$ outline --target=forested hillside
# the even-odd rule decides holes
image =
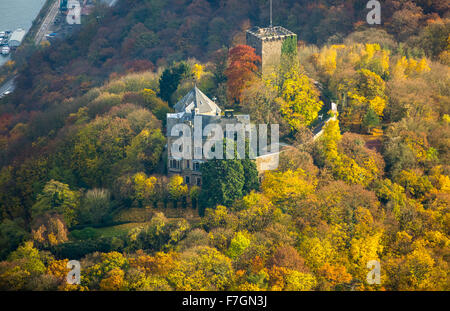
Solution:
[[[37,50],[19,71],[17,90],[0,101],[0,290],[449,290],[450,220],[450,21],[448,1],[383,1],[381,26],[369,26],[365,21],[365,1],[314,1],[274,0],[274,23],[297,33],[299,45],[283,53],[280,66],[270,75],[262,77],[258,70],[260,59],[245,43],[245,30],[254,25],[268,26],[268,1],[146,0],[123,0],[110,10],[99,6],[74,37]],[[173,105],[195,85],[222,106],[250,114],[253,123],[280,124],[281,139],[292,147],[282,154],[278,170],[268,171],[259,181],[253,161],[210,161],[203,167],[204,187],[188,187],[180,176],[166,177],[166,113],[173,111]],[[82,268],[81,285],[66,284],[68,260],[80,260]],[[381,261],[381,285],[366,284],[367,261]],[[330,101],[337,102],[337,118],[326,123],[322,137],[312,140],[315,126],[328,116]]]

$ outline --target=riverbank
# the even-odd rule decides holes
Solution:
[[[35,25],[40,15],[44,12],[45,15],[45,5],[48,0],[2,0],[0,3],[0,12],[2,12],[0,20],[0,31],[9,31],[13,32],[19,28],[24,29],[26,34],[35,29]],[[2,56],[0,59],[0,66],[12,59],[10,56]],[[25,37],[20,40],[24,43]],[[54,2],[58,0],[50,0]]]
[[[53,3],[50,0],[49,6],[46,11],[47,12],[39,25],[36,30],[34,36],[30,35],[30,38],[35,41],[34,42],[37,46],[41,43],[45,36],[50,26],[54,21],[56,17],[59,12],[59,4],[58,0],[54,0]]]
[[[11,55],[10,60],[4,66],[0,66],[0,86],[14,77],[18,72],[27,62],[32,54],[38,50],[46,47],[50,44],[46,39],[46,35],[51,32],[58,32],[60,37],[64,37],[80,29],[80,25],[64,25],[61,21],[64,17],[59,15],[59,0],[46,0],[33,22],[22,42],[21,46]],[[114,6],[117,2],[117,0],[101,0],[101,2],[109,7]],[[92,8],[91,3],[82,9]],[[55,23],[56,19],[60,23]]]
[[[58,0],[46,0],[46,1],[35,20],[34,19],[33,24],[32,26],[27,34],[26,40],[31,43],[33,43],[36,35],[45,19],[49,13],[51,8],[54,4],[54,3],[60,1]]]
[[[24,38],[21,45],[9,58],[9,60],[2,65],[0,65],[0,86],[4,83],[10,81],[16,75],[18,71],[27,61],[27,60],[39,47],[35,45],[34,39],[38,30],[40,29],[41,25],[44,21],[54,3],[59,0],[46,0],[44,4],[37,15],[32,22],[32,24]]]

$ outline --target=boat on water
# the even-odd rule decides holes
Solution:
[[[1,54],[4,55],[8,55],[10,52],[10,48],[7,46],[5,46],[1,48]]]
[[[4,55],[5,56],[10,54],[12,50],[16,49],[19,45],[20,46],[26,34],[25,30],[21,28],[19,28],[13,32],[9,30],[5,31],[0,31],[0,55]]]
[[[0,46],[4,46],[8,45],[9,40],[11,33],[11,31],[0,31]]]
[[[12,31],[10,30],[6,30],[8,31],[0,31],[0,38],[7,37],[9,37],[12,33]]]

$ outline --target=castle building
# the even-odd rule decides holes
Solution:
[[[219,124],[225,133],[226,124],[250,124],[250,119],[249,115],[236,115],[231,111],[226,111],[222,116],[222,111],[215,102],[210,99],[195,86],[192,90],[185,95],[174,107],[176,113],[167,113],[167,132],[166,132],[168,147],[168,160],[167,167],[169,176],[178,175],[183,177],[185,184],[190,186],[194,185],[201,186],[202,182],[200,167],[206,161],[204,152],[196,150],[193,141],[194,125],[194,118],[201,118],[202,146],[208,137],[203,135],[203,131],[206,126],[210,124]],[[172,128],[176,125],[181,123],[186,124],[191,128],[192,138],[192,154],[190,159],[183,159],[172,154],[171,146],[180,136],[172,136]],[[195,159],[194,152],[200,152],[203,156],[199,159]]]
[[[266,28],[254,27],[246,31],[246,44],[254,48],[257,55],[261,56],[261,71],[263,75],[271,73],[280,63],[283,43],[289,38],[294,38],[295,42],[297,42],[297,35],[284,27],[279,26],[271,27]]]

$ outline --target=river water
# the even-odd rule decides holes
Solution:
[[[33,20],[35,19],[45,2],[45,0],[0,0],[0,31],[4,31],[9,30],[13,31],[18,28],[22,28],[28,31],[32,25]],[[0,65],[4,64],[10,58],[0,55]]]

